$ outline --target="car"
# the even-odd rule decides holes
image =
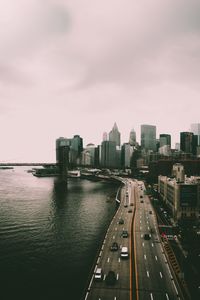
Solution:
[[[124,220],[123,219],[119,219],[119,223],[118,221],[119,224],[124,224]]]
[[[131,206],[135,205],[131,202],[130,205]]]
[[[123,238],[127,238],[128,236],[128,231],[127,230],[123,230],[121,235]]]
[[[107,275],[106,276],[105,281],[107,285],[114,285],[116,281],[116,275],[114,271],[109,271]]]
[[[129,257],[128,248],[126,247],[122,247],[121,250],[120,257],[123,258],[128,258]]]
[[[102,270],[101,268],[97,268],[95,273],[94,276],[95,281],[101,281],[103,279],[103,275]]]
[[[110,248],[111,251],[117,251],[119,247],[118,246],[117,242],[113,242]]]
[[[130,209],[129,208],[128,213],[132,213],[132,209]]]
[[[126,204],[124,204],[124,207],[128,207],[128,205]]]
[[[149,211],[149,214],[152,214],[152,211]]]
[[[142,194],[141,196],[140,194],[140,198],[143,198]]]
[[[143,199],[142,201],[141,199],[140,203],[144,203]]]
[[[148,240],[152,237],[147,233],[145,234],[143,235],[145,236],[143,236],[145,240]]]

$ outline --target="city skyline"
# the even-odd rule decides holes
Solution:
[[[200,123],[199,112],[199,105],[200,92],[199,83],[200,71],[199,67],[200,53],[199,33],[200,29],[200,3],[194,0],[189,1],[183,0],[162,2],[158,0],[126,1],[121,6],[121,1],[114,0],[108,1],[87,0],[83,2],[76,0],[50,0],[46,1],[32,0],[28,2],[24,0],[8,1],[3,0],[0,14],[2,22],[0,34],[0,81],[1,87],[0,94],[0,137],[1,141],[0,154],[0,161],[42,161],[51,162],[55,161],[55,141],[59,136],[69,137],[78,134],[84,139],[84,146],[91,142],[97,145],[101,143],[103,131],[109,133],[115,121],[121,134],[121,143],[128,142],[131,129],[135,129],[138,143],[140,143],[140,124],[156,125],[158,138],[161,134],[171,134],[173,149],[176,142],[180,142],[180,132],[190,131],[190,124]]]

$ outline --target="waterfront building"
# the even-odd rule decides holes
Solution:
[[[118,129],[116,122],[115,122],[113,127],[111,131],[109,133],[109,141],[111,142],[115,142],[116,144],[116,146],[120,146],[120,137],[121,135]]]
[[[76,166],[76,165],[81,163],[81,154],[83,150],[83,139],[78,135],[73,135],[75,136],[71,139],[70,156],[70,164],[71,162],[72,166]]]
[[[100,164],[102,168],[117,168],[117,159],[116,161],[117,155],[116,146],[116,142],[110,141],[103,141],[101,145]]]
[[[134,129],[132,129],[130,133],[129,142],[130,145],[132,146],[136,146],[136,133]]]
[[[141,125],[141,147],[146,150],[149,150],[156,151],[156,126],[152,125]]]
[[[89,166],[94,166],[95,154],[95,149],[96,149],[94,144],[91,143],[90,142],[82,152],[82,165]]]
[[[158,190],[160,198],[164,201],[171,213],[175,222],[184,221],[195,221],[199,220],[200,216],[200,177],[193,176],[189,177],[185,176],[184,172],[184,168],[182,164],[177,164],[173,166],[173,172],[174,178],[160,175],[158,178]]]

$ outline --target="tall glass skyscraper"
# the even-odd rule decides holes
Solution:
[[[156,126],[152,125],[141,125],[141,147],[146,150],[149,150],[156,151]]]
[[[132,129],[130,133],[129,142],[129,143],[131,146],[135,146],[136,144],[136,133],[134,129]]]

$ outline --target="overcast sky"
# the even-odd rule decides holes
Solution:
[[[110,131],[115,121],[122,135],[122,142],[127,142],[130,130],[134,128],[137,134],[137,139],[140,143],[140,124],[157,125],[157,138],[161,132],[172,134],[172,143],[179,142],[179,131],[189,131],[191,123],[200,123],[200,0],[48,0],[0,0],[0,150],[0,161],[42,161],[55,162],[55,139],[60,136],[71,137],[75,134],[80,134],[84,140],[84,145],[90,142],[97,144],[101,143],[103,131]]]

